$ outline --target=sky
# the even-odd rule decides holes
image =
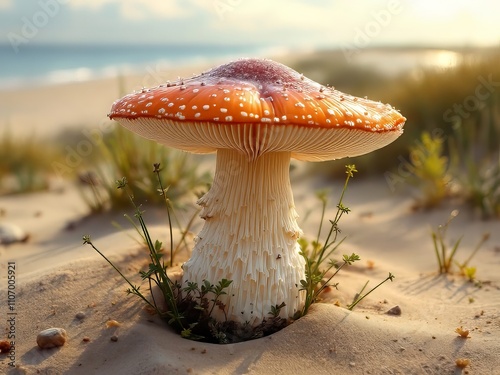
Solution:
[[[204,43],[230,45],[254,45],[287,48],[361,48],[378,45],[473,46],[500,45],[500,27],[498,21],[500,2],[496,0],[385,0],[355,1],[341,0],[120,0],[0,0],[0,42],[21,45],[28,42],[45,43],[88,44],[102,43],[195,44]]]

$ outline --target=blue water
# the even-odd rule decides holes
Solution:
[[[159,64],[163,67],[189,63],[203,62],[221,58],[233,58],[241,56],[260,56],[264,48],[255,46],[219,46],[197,45],[121,45],[38,45],[33,43],[20,46],[19,52],[16,53],[10,45],[0,45],[0,89],[5,89],[38,85],[70,82],[87,80],[136,72],[143,73],[145,69],[154,67]]]

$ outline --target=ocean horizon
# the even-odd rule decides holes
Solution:
[[[60,45],[28,44],[21,46],[17,52],[8,44],[0,44],[0,90],[6,90],[85,81],[135,74],[144,74],[148,72],[160,72],[184,64],[189,65],[206,64],[212,61],[228,60],[243,57],[268,57],[285,54],[300,54],[313,51],[300,51],[277,47],[253,45],[210,45],[204,44],[176,45],[172,44],[158,45],[111,44],[85,45]],[[384,74],[396,74],[416,68],[451,68],[462,60],[463,56],[460,50],[450,48],[416,47],[403,47],[397,48],[373,47],[356,51],[355,56],[351,56],[349,51],[344,57],[348,63],[361,64],[375,69]],[[341,49],[333,47],[327,51],[334,51],[341,56],[347,52]],[[319,49],[315,51],[326,51]]]
[[[148,69],[167,68],[177,66],[183,63],[189,64],[204,63],[214,60],[235,58],[245,56],[251,56],[260,57],[265,56],[269,48],[260,46],[227,46],[202,44],[198,45],[81,45],[55,45],[27,44],[19,47],[19,51],[15,52],[10,44],[0,44],[0,90],[5,90],[37,86],[77,82],[137,73],[143,73]]]

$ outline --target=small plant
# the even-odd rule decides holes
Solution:
[[[204,319],[209,320],[211,314],[215,307],[223,309],[218,300],[219,295],[225,294],[224,290],[230,285],[231,281],[224,279],[214,286],[207,280],[202,286],[194,285],[188,285],[185,289],[178,283],[171,280],[168,276],[161,242],[152,240],[143,217],[144,212],[135,203],[132,194],[127,194],[135,209],[135,217],[138,222],[147,245],[151,262],[147,271],[140,271],[141,280],[148,282],[150,292],[154,286],[158,288],[167,306],[167,310],[163,311],[159,308],[159,304],[151,292],[152,302],[143,294],[139,286],[134,285],[93,243],[88,235],[83,237],[84,244],[88,244],[104,258],[119,274],[129,285],[126,293],[136,295],[180,333],[182,337],[196,340],[200,340],[205,337],[192,332],[198,322],[186,317],[186,312],[196,310],[198,320]],[[128,183],[126,178],[116,181],[116,188],[126,190]],[[172,263],[173,249],[173,241],[171,241],[170,252]],[[159,164],[155,164],[155,172],[159,173]],[[160,180],[161,194],[165,193]],[[169,220],[169,229],[172,234],[172,224]]]
[[[328,285],[337,288],[338,283],[330,284],[331,281],[344,266],[350,265],[361,259],[355,252],[350,255],[344,254],[340,264],[330,258],[346,238],[337,242],[340,231],[338,224],[342,216],[349,213],[350,209],[343,204],[343,200],[349,181],[357,171],[355,165],[346,165],[346,178],[337,206],[337,211],[333,220],[330,220],[331,227],[324,244],[320,243],[322,225],[320,224],[315,242],[309,242],[305,239],[300,239],[301,253],[306,262],[306,279],[301,281],[301,289],[306,292],[305,304],[301,312],[300,316],[306,315],[310,307],[317,300],[319,296]],[[391,282],[395,276],[389,273],[389,277],[364,295],[357,297],[353,303],[347,307],[351,311],[360,301],[390,278]],[[321,223],[323,223],[327,203],[326,192],[321,192],[317,194],[322,204]],[[333,269],[336,270],[330,274]]]
[[[138,223],[135,227],[139,229],[148,249],[150,261],[149,268],[139,273],[143,282],[147,283],[151,296],[150,300],[142,291],[140,285],[134,285],[93,243],[89,235],[83,236],[83,243],[89,245],[105,259],[119,274],[129,286],[127,293],[137,296],[185,338],[195,340],[219,343],[229,343],[247,339],[259,337],[276,331],[277,324],[281,324],[279,328],[283,327],[283,319],[279,317],[280,310],[285,304],[273,306],[269,314],[269,319],[263,321],[259,327],[235,326],[234,322],[228,321],[226,314],[226,307],[219,298],[225,294],[232,281],[225,278],[214,284],[205,279],[201,285],[192,282],[182,285],[170,278],[167,272],[168,264],[172,264],[176,247],[170,235],[170,262],[165,260],[165,253],[161,242],[152,240],[143,217],[144,212],[135,204],[135,200],[129,190],[126,178],[116,181],[116,187],[126,193],[135,210],[134,216]],[[167,215],[173,212],[168,199],[160,177],[160,163],[155,163],[154,172],[157,176],[159,187],[158,191],[167,204]],[[216,310],[222,311],[227,320],[221,322],[214,319],[212,315]],[[166,309],[161,309],[162,304],[158,300],[159,297],[166,302]],[[169,229],[172,234],[172,223],[169,218]],[[153,293],[154,289],[160,290],[160,295]],[[183,236],[181,242],[185,240]]]
[[[156,194],[150,187],[156,183],[154,176],[149,173],[151,160],[159,160],[164,169],[166,178],[165,185],[169,187],[169,196],[180,206],[183,197],[189,193],[206,187],[209,180],[209,173],[199,174],[196,163],[191,162],[190,156],[186,153],[164,147],[155,142],[140,137],[119,127],[105,138],[98,149],[99,159],[99,165],[92,160],[93,165],[88,173],[92,178],[83,179],[85,183],[81,190],[81,195],[92,212],[100,212],[110,209],[122,209],[129,204],[129,199],[126,193],[116,191],[114,183],[116,179],[124,177],[133,185],[135,198],[141,202],[160,203],[164,196]]]
[[[352,303],[346,307],[350,310],[353,310],[355,306],[371,293],[376,289],[386,282],[390,280],[392,282],[395,277],[392,273],[389,273],[388,277],[378,284],[373,288],[364,294],[362,294],[364,290],[368,284],[368,280],[365,284],[359,293],[357,293]]]
[[[450,193],[450,177],[448,173],[448,158],[443,155],[443,142],[441,138],[433,137],[427,132],[422,132],[420,141],[416,144],[411,146],[409,152],[413,176],[408,180],[420,190],[420,197],[417,204],[418,207],[426,208],[432,208],[438,206]]]
[[[468,258],[462,263],[460,263],[455,260],[455,256],[463,237],[462,235],[450,248],[446,242],[446,236],[449,226],[454,218],[459,214],[459,210],[453,210],[445,224],[439,225],[436,230],[432,230],[431,234],[434,247],[434,249],[438,264],[438,270],[440,274],[447,274],[452,272],[452,268],[454,264],[458,267],[462,275],[471,281],[475,278],[476,271],[476,267],[470,267],[469,264],[472,259],[477,253],[481,247],[489,238],[489,233],[485,233]]]

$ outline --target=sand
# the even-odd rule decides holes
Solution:
[[[309,314],[274,335],[237,344],[221,345],[202,343],[182,339],[157,317],[149,314],[138,299],[125,294],[126,284],[99,255],[80,241],[83,234],[91,234],[94,243],[128,275],[138,282],[137,272],[146,265],[146,252],[130,237],[132,230],[119,231],[110,223],[116,219],[128,228],[120,213],[88,217],[88,211],[74,186],[66,182],[47,192],[0,197],[1,221],[19,225],[31,235],[27,242],[0,247],[1,320],[8,330],[6,294],[8,261],[16,264],[15,369],[9,366],[10,358],[0,354],[0,373],[17,374],[385,374],[498,374],[500,366],[500,234],[498,221],[481,221],[467,208],[451,203],[429,212],[412,211],[413,200],[407,192],[393,194],[384,180],[361,178],[362,172],[352,180],[345,201],[352,210],[341,222],[342,235],[348,236],[339,253],[357,252],[363,260],[346,268],[335,278],[340,287],[325,294],[323,302],[314,305]],[[89,126],[104,119],[110,104],[117,97],[118,85],[113,79],[0,93],[1,113],[9,107],[9,120],[20,134],[30,125],[40,136],[67,126]],[[449,230],[449,242],[465,235],[456,259],[465,260],[485,231],[492,236],[473,260],[481,286],[457,275],[439,276],[430,235],[431,227],[443,223],[455,207],[461,211]],[[291,175],[300,225],[309,239],[315,235],[319,217],[319,204],[312,193],[325,186],[331,189],[327,219],[332,217],[342,181],[333,182],[304,173],[305,165],[301,163]],[[69,340],[60,348],[41,350],[36,345],[36,334],[49,327],[65,328]],[[344,308],[368,279],[373,287],[390,273],[397,276],[369,296],[351,312]],[[148,208],[146,215],[154,236],[166,241],[165,213],[160,209]],[[454,330],[461,326],[470,330],[470,338],[461,338]],[[470,359],[470,365],[463,371],[454,362],[460,358]],[[394,305],[402,308],[400,317],[386,314]],[[142,79],[131,77],[127,88],[133,89]],[[108,319],[119,321],[120,327],[106,328]],[[55,110],[62,102],[66,104],[65,110]],[[201,218],[193,230],[198,230],[202,224]],[[85,315],[81,320],[75,316],[80,312]],[[119,340],[110,341],[114,334]]]

